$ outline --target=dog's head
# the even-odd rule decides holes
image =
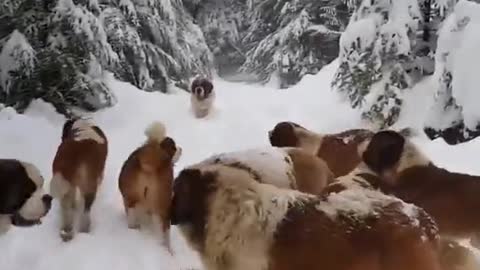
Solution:
[[[407,169],[416,166],[425,166],[430,164],[430,160],[426,157],[423,154],[416,146],[400,133],[392,130],[384,130],[374,134],[372,138],[359,147],[359,153],[362,158],[364,164],[372,171],[390,184],[394,184],[397,174]]]
[[[212,82],[207,79],[203,78],[198,78],[193,81],[191,87],[191,93],[196,96],[197,99],[202,100],[206,99],[212,95],[213,91],[213,86]]]
[[[269,140],[271,145],[275,147],[299,147],[309,131],[300,125],[293,122],[289,122],[281,122],[275,125],[273,129],[269,131]]]
[[[182,154],[182,148],[176,144],[176,142],[170,137],[165,137],[160,143],[160,147],[162,159],[164,160],[171,161],[172,165],[178,161]]]
[[[199,169],[193,168],[189,168],[181,171],[174,182],[173,191],[173,195],[171,211],[171,224],[190,227],[192,228],[192,237],[201,237],[206,221],[208,209],[208,199],[215,189],[215,173],[211,172],[203,172]]]
[[[40,223],[40,219],[47,214],[51,207],[52,197],[46,193],[43,186],[45,181],[37,167],[30,163],[20,161],[12,159],[2,159],[0,162],[0,215],[7,215],[11,217],[12,224],[16,226],[31,226]]]

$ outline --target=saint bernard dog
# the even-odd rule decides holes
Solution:
[[[51,207],[52,197],[46,193],[43,187],[44,183],[44,179],[36,166],[30,163],[14,159],[0,159],[0,235],[6,233],[12,225],[21,227],[32,226],[41,223],[41,219],[48,213]]]
[[[328,195],[318,196],[280,188],[270,184],[261,183],[255,179],[246,171],[224,166],[220,164],[207,164],[196,168],[188,168],[181,171],[174,182],[171,221],[172,225],[177,225],[191,247],[198,251],[207,270],[324,270],[441,270],[437,253],[438,237],[435,224],[423,210],[413,205],[407,204],[396,198],[371,189],[363,189],[347,190]]]
[[[408,139],[395,131],[383,131],[377,133],[368,141],[358,148],[363,160],[363,166],[377,176],[370,182],[385,193],[394,195],[407,202],[412,203],[422,208],[432,216],[438,224],[440,233],[444,237],[455,239],[470,239],[473,246],[480,249],[480,176],[471,175],[449,171],[437,166],[427,157],[422,153],[420,149]]]
[[[211,165],[215,164],[247,172],[256,180],[261,183],[271,184],[281,188],[293,189],[312,194],[321,194],[326,185],[333,182],[334,178],[332,173],[323,160],[301,149],[296,148],[260,147],[243,150],[222,153],[214,155],[196,164],[189,166],[189,168],[201,167],[209,164]]]
[[[164,124],[158,122],[154,122],[144,131],[147,138],[143,145],[134,150],[123,164],[119,177],[119,189],[122,195],[125,210],[127,218],[128,227],[132,229],[138,229],[143,226],[154,226],[153,228],[161,237],[166,247],[170,252],[170,211],[173,181],[174,177],[174,165],[181,156],[182,148],[178,146],[172,138],[167,136]]]
[[[476,270],[480,269],[480,261],[470,249],[458,243],[457,241],[443,237],[441,237],[438,245],[438,257],[443,270]],[[324,194],[338,193],[346,190],[365,189],[376,190],[378,186],[376,183],[381,180],[378,176],[362,163],[348,175],[337,178],[337,181],[331,184],[324,189]]]
[[[108,141],[103,131],[97,126],[85,119],[75,118],[66,121],[63,127],[60,146],[59,144],[52,166],[52,179],[50,185],[50,192],[52,196],[60,201],[61,215],[61,222],[60,235],[63,241],[68,241],[72,240],[74,236],[75,218],[77,211],[81,212],[79,228],[80,232],[86,233],[90,232],[91,223],[90,212],[93,204],[96,198],[97,191],[103,179],[105,165],[108,152]]]
[[[367,139],[374,135],[373,131],[366,129],[353,129],[334,134],[322,134],[309,130],[304,127],[292,122],[279,122],[273,129],[269,131],[269,141],[272,146],[281,147],[296,147],[304,149],[316,155],[324,160],[336,177],[345,175],[352,171],[361,162],[361,158],[358,154],[358,146]],[[413,131],[409,128],[403,128],[400,132],[409,137],[414,135]]]
[[[194,80],[191,85],[191,98],[190,98],[192,110],[193,110],[195,117],[200,118],[204,118],[210,113],[213,108],[213,104],[215,100],[216,96],[213,85],[211,81],[205,78],[201,78],[199,77]]]

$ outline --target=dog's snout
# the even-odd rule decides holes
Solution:
[[[46,208],[50,208],[51,206],[52,201],[53,197],[51,195],[47,194],[45,194],[44,196],[43,194],[42,200],[45,205],[46,206],[48,207]]]

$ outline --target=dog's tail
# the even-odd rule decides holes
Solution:
[[[418,134],[416,130],[410,127],[406,127],[399,130],[398,129],[398,133],[404,137],[409,138],[416,137]]]
[[[166,129],[165,125],[161,122],[157,121],[155,121],[148,126],[145,131],[145,135],[146,135],[148,140],[154,142],[161,143],[166,137]]]

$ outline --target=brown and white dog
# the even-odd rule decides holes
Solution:
[[[324,160],[336,177],[345,175],[352,171],[362,161],[357,150],[360,144],[374,135],[373,131],[366,129],[353,129],[334,134],[322,134],[309,130],[298,124],[291,122],[279,122],[269,133],[269,141],[272,146],[281,147],[296,147],[304,149],[309,152],[316,155]],[[409,128],[405,128],[399,131],[409,137],[414,135],[413,131]]]
[[[108,141],[103,131],[97,126],[84,119],[70,119],[65,122],[63,128],[61,142],[57,150],[52,167],[53,174],[50,186],[50,192],[54,198],[60,200],[62,224],[61,225],[60,236],[65,241],[70,241],[74,236],[75,214],[81,210],[79,231],[86,233],[90,232],[91,223],[90,212],[96,197],[97,191],[103,179],[105,165],[108,152]]]
[[[199,252],[207,270],[319,270],[323,269],[334,270],[440,270],[436,247],[437,238],[435,225],[424,211],[412,205],[408,205],[397,199],[374,190],[346,191],[323,197],[311,195],[288,189],[280,189],[272,185],[260,183],[247,172],[219,165],[207,165],[200,168],[186,169],[180,172],[174,183],[174,192],[172,208],[172,224],[177,225],[192,247]]]
[[[167,248],[170,250],[170,239],[169,235],[170,223],[170,210],[174,172],[173,167],[180,157],[182,152],[182,148],[176,145],[175,141],[166,135],[166,128],[161,122],[154,122],[144,131],[147,138],[144,144],[133,151],[123,165],[119,177],[119,188],[122,195],[129,228],[137,229],[143,226],[154,226],[155,231],[159,233]]]
[[[191,102],[191,106],[195,116],[198,118],[202,118],[207,116],[213,108],[213,104],[216,96],[213,85],[211,81],[205,78],[196,78],[191,85],[191,96],[190,100]]]
[[[15,159],[0,159],[0,235],[7,232],[12,225],[21,227],[32,226],[40,223],[41,218],[45,216],[50,211],[51,205],[52,197],[46,193],[43,187],[44,183],[44,179],[36,166],[31,163],[26,162]]]
[[[480,269],[480,262],[472,251],[453,240],[441,237],[439,241],[439,249],[438,251],[440,263],[443,270],[476,270]],[[376,189],[376,183],[381,180],[369,169],[364,164],[360,164],[357,168],[347,175],[339,178],[333,183],[327,186],[324,190],[324,194],[338,193],[342,191],[349,190],[367,189],[374,190]]]
[[[223,153],[214,155],[201,162],[188,167],[193,168],[216,164],[247,172],[256,180],[261,183],[270,184],[274,185],[279,188],[293,189],[312,194],[321,194],[324,188],[334,180],[333,174],[323,160],[315,156],[300,148],[291,148],[263,147]]]
[[[473,247],[480,248],[480,195],[480,176],[476,176],[452,172],[437,166],[429,159],[409,140],[397,132],[391,131],[383,131],[377,133],[359,149],[363,159],[363,166],[377,176],[371,183],[384,192],[395,196],[407,202],[412,203],[426,210],[438,223],[440,234],[444,237],[456,239],[465,238],[471,238]]]

